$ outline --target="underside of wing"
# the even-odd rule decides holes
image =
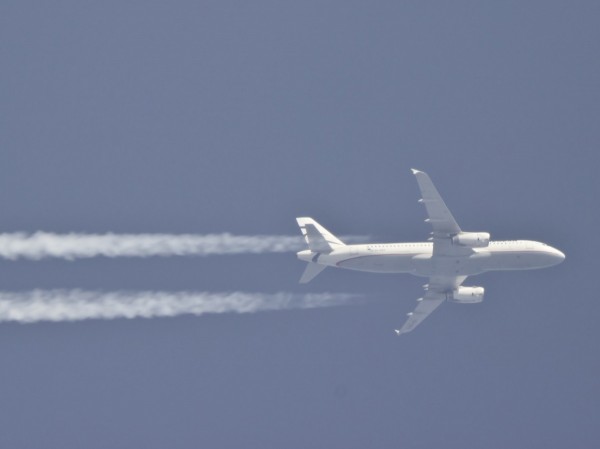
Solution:
[[[418,201],[425,205],[428,217],[425,221],[431,224],[432,228],[433,252],[434,255],[464,255],[470,253],[471,249],[452,244],[452,237],[462,232],[459,226],[440,195],[427,173],[417,170],[411,169],[417,180],[421,194],[421,199]]]
[[[467,276],[455,276],[435,275],[430,277],[427,285],[426,286],[427,291],[433,291],[446,293],[451,292],[459,287],[466,280]]]
[[[400,329],[394,331],[399,335],[410,332],[414,329],[447,299],[447,294],[457,288],[463,283],[467,276],[433,276],[429,278],[429,283],[425,286],[426,290],[425,295],[417,300],[418,302],[416,309],[408,314],[408,318],[404,324]]]
[[[445,295],[433,292],[426,292],[425,296],[418,300],[418,304],[415,310],[408,314],[408,318],[404,324],[400,329],[394,331],[399,335],[410,332],[415,328],[440,305],[445,301]]]
[[[428,217],[426,221],[430,223],[433,229],[433,233],[434,237],[446,237],[453,234],[459,234],[461,230],[429,176],[424,172],[417,170],[411,169],[416,178],[421,193],[421,197],[420,201],[425,205],[427,211]]]

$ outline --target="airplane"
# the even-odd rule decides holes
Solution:
[[[484,288],[477,286],[462,286],[463,282],[470,276],[490,271],[503,270],[524,270],[550,267],[561,263],[565,258],[564,253],[544,243],[527,240],[491,241],[488,232],[463,232],[457,223],[428,175],[422,171],[411,169],[416,178],[421,194],[420,202],[425,206],[428,217],[425,221],[432,226],[431,236],[427,242],[346,244],[310,217],[298,217],[297,221],[309,249],[296,253],[299,259],[308,263],[299,283],[308,283],[328,266],[360,271],[380,273],[406,273],[429,278],[424,287],[425,293],[418,301],[416,309],[408,314],[408,318],[401,328],[394,330],[398,336],[412,331],[444,301],[464,304],[481,303],[484,297]]]

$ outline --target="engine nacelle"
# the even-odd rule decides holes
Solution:
[[[481,232],[463,232],[452,237],[452,243],[462,246],[474,248],[485,247],[489,246],[490,235],[489,233]]]
[[[479,303],[483,301],[484,295],[484,288],[475,286],[471,287],[462,286],[457,288],[454,292],[448,294],[448,300],[457,303],[471,304],[472,303]]]

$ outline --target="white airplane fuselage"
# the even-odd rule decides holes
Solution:
[[[566,258],[562,252],[544,243],[527,240],[491,241],[489,232],[466,232],[461,229],[428,175],[423,171],[411,169],[417,181],[421,195],[419,202],[425,206],[427,217],[425,221],[431,225],[432,230],[429,242],[381,243],[347,245],[310,217],[297,217],[297,222],[309,249],[297,253],[298,258],[308,263],[299,281],[303,284],[309,282],[328,266],[360,271],[379,273],[406,273],[429,278],[424,287],[425,292],[400,329],[395,330],[396,334],[401,335],[412,331],[444,301],[466,304],[483,302],[485,289],[479,286],[464,286],[463,282],[470,276],[491,271],[526,270],[550,267],[560,263]]]
[[[438,275],[469,276],[489,271],[506,270],[524,270],[542,268],[556,265],[566,258],[562,252],[544,243],[526,240],[514,241],[490,241],[488,247],[478,248],[463,248],[462,254],[445,255],[441,254],[433,255],[433,243],[429,242],[369,244],[348,245],[337,247],[329,253],[321,253],[305,250],[297,253],[299,259],[308,262],[314,262],[318,264],[360,271],[382,273],[407,273],[426,277]]]

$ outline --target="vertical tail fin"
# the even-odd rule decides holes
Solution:
[[[311,251],[316,252],[331,252],[337,247],[346,245],[344,243],[310,217],[298,217],[297,221],[303,235]]]
[[[308,283],[322,271],[326,268],[327,265],[318,264],[318,260],[320,253],[329,253],[337,247],[345,246],[345,244],[311,218],[307,217],[298,217],[297,221],[303,235],[310,251],[303,251],[298,254],[299,258],[308,262],[304,272],[299,282],[302,283]]]

